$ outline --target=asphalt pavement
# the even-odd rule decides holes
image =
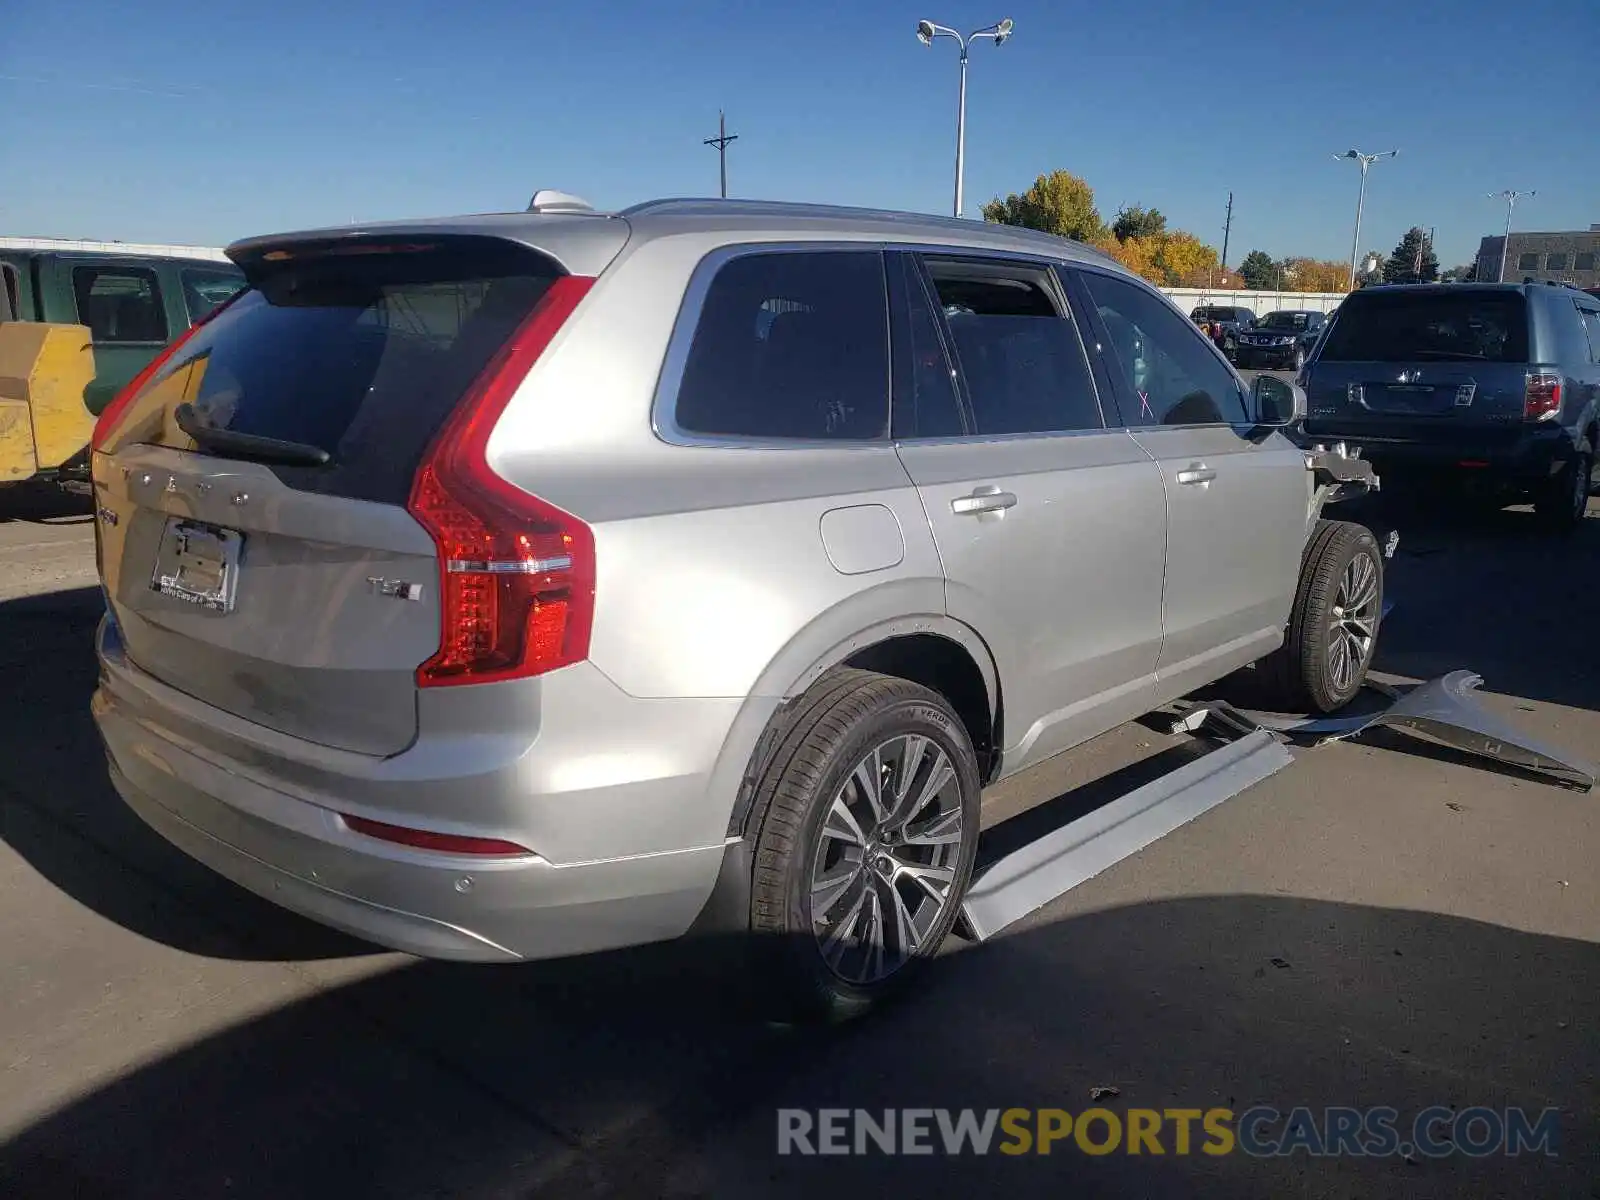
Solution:
[[[951,945],[921,995],[841,1030],[772,1026],[728,970],[732,947],[703,942],[510,968],[429,964],[362,945],[278,911],[192,864],[129,815],[108,786],[86,705],[96,677],[89,639],[100,609],[87,513],[32,507],[0,522],[0,936],[0,1197],[207,1197],[854,1196],[905,1188],[922,1197],[992,1195],[1324,1197],[1600,1196],[1600,827],[1597,800],[1396,735],[1328,746],[1112,868],[986,946]],[[1488,703],[1544,739],[1582,751],[1600,746],[1600,507],[1571,539],[1541,535],[1529,514],[1390,513],[1378,507],[1364,516],[1402,529],[1379,665],[1389,678],[1420,679],[1463,665],[1485,675]],[[1086,1154],[1063,1142],[1047,1157],[796,1157],[777,1154],[778,1108],[1085,1107],[1388,1106],[1409,1114],[1434,1105],[1561,1110],[1558,1156],[1343,1158]],[[984,806],[991,826],[1106,773],[1185,751],[1180,741],[1135,724],[989,791]]]

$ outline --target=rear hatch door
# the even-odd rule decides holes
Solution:
[[[549,256],[513,242],[468,236],[427,236],[397,241],[357,237],[272,249],[255,245],[246,267],[252,286],[185,341],[122,410],[95,456],[100,567],[127,654],[140,669],[198,700],[263,726],[332,747],[378,755],[398,753],[417,737],[416,669],[440,646],[439,570],[433,541],[405,509],[418,465],[442,423],[564,269]]]
[[[1520,292],[1509,290],[1479,291],[1462,288],[1357,293],[1347,300],[1318,351],[1308,375],[1308,433],[1363,435],[1376,440],[1420,441],[1445,440],[1463,432],[1493,440],[1498,430],[1509,439],[1522,418],[1529,353],[1527,300]]]

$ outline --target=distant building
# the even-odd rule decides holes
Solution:
[[[1592,224],[1588,231],[1548,232],[1514,232],[1510,235],[1508,252],[1505,257],[1505,282],[1520,282],[1529,277],[1540,282],[1550,280],[1569,283],[1585,288],[1600,286],[1600,224]],[[1481,281],[1493,282],[1498,280],[1504,236],[1485,236],[1481,241],[1477,261],[1477,278]]]

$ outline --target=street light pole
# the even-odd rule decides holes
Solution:
[[[956,155],[954,189],[954,215],[959,219],[963,213],[964,149],[965,110],[967,83],[968,51],[971,42],[981,38],[992,39],[997,46],[1003,44],[1012,34],[1014,22],[1008,18],[993,25],[964,36],[953,29],[924,20],[917,24],[917,39],[925,45],[930,45],[937,37],[949,37],[957,41],[960,48]]]
[[[1355,161],[1359,164],[1361,177],[1352,246],[1350,278],[1350,289],[1354,291],[1356,278],[1361,226],[1364,203],[1364,195],[1368,171],[1371,164],[1381,159],[1397,157],[1398,149],[1367,155],[1353,148],[1342,153],[1337,153],[1332,156],[1337,160],[1348,159]]]
[[[1506,217],[1499,268],[1496,282],[1504,283],[1513,210],[1517,200],[1522,197],[1536,195],[1536,190],[1518,191],[1506,190],[1498,193],[1487,193],[1488,197],[1492,199],[1497,198],[1505,200],[1507,205]]]

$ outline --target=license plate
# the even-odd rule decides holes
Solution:
[[[152,590],[212,611],[227,613],[233,610],[242,535],[237,532],[182,519],[170,519],[164,531],[151,584]]]

